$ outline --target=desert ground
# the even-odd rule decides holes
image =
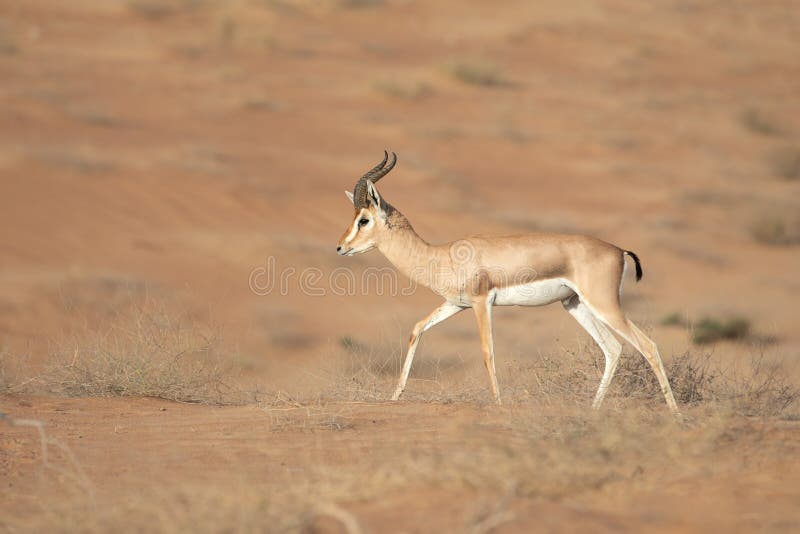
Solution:
[[[800,320],[796,311],[800,284],[800,8],[795,0],[552,1],[276,0],[41,0],[0,4],[0,532],[675,532],[800,531]],[[466,311],[424,334],[403,399],[389,403],[411,328],[440,303],[431,291],[410,286],[377,251],[343,259],[334,250],[354,211],[343,194],[386,150],[398,152],[399,164],[378,188],[428,242],[443,243],[468,235],[549,232],[588,233],[637,253],[645,268],[642,282],[627,278],[622,302],[628,315],[658,343],[684,417],[671,418],[649,368],[629,347],[602,409],[589,409],[603,366],[600,352],[561,306],[496,309],[494,338],[503,407],[493,404],[473,314]]]

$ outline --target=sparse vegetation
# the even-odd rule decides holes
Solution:
[[[385,4],[385,0],[338,0],[338,5],[343,8],[355,9],[374,8],[383,6]]]
[[[158,20],[184,12],[194,10],[208,4],[207,0],[128,0],[127,7],[135,14],[143,18],[153,20]]]
[[[511,142],[518,144],[524,144],[529,142],[535,137],[526,131],[511,125],[506,125],[498,128],[497,133],[499,137]]]
[[[282,112],[287,111],[291,108],[288,103],[282,100],[268,99],[257,97],[245,99],[243,106],[248,110],[272,112]]]
[[[432,93],[432,89],[428,84],[418,81],[402,81],[395,79],[389,79],[376,81],[374,84],[374,89],[379,92],[393,98],[408,100],[416,100]]]
[[[713,369],[709,354],[696,355],[688,352],[674,357],[667,366],[667,374],[677,402],[683,406],[694,405],[704,401],[714,401],[720,394],[717,389],[720,385],[720,378],[718,370]],[[656,402],[662,399],[663,395],[655,375],[646,360],[638,354],[623,356],[614,379],[617,383],[616,390],[623,396],[633,398],[646,398]]]
[[[66,348],[54,355],[54,363],[32,386],[43,392],[66,397],[99,396],[130,396],[159,398],[176,401],[221,404],[241,403],[247,400],[245,393],[229,384],[230,370],[226,365],[218,331],[187,326],[180,321],[161,311],[144,311],[137,308],[127,320],[121,319],[106,332],[75,341],[72,347]]]
[[[20,50],[18,45],[13,41],[7,35],[0,31],[0,55],[14,55],[18,54]]]
[[[792,145],[788,145],[775,149],[768,153],[766,160],[769,167],[773,175],[788,180],[800,180],[800,146]]]
[[[675,356],[667,366],[667,372],[675,399],[679,404],[683,406],[713,399],[717,376],[711,369],[708,356],[702,355],[698,356],[688,352],[681,355]],[[645,398],[658,402],[664,398],[655,375],[647,362],[640,354],[624,354],[621,359],[612,383],[616,382],[614,389],[620,396],[631,398]]]
[[[738,473],[753,461],[741,458],[743,447],[753,455],[766,454],[761,446],[771,416],[778,415],[785,421],[792,421],[799,390],[787,381],[785,370],[759,357],[729,370],[717,368],[710,357],[689,352],[671,360],[669,368],[676,395],[690,418],[680,425],[665,410],[659,389],[641,356],[625,355],[612,403],[599,417],[588,409],[583,387],[586,377],[595,384],[597,368],[584,350],[536,363],[532,368],[511,370],[527,378],[528,399],[521,390],[510,408],[487,411],[468,403],[459,408],[465,420],[453,425],[441,410],[426,410],[423,404],[376,405],[277,398],[260,413],[232,427],[226,426],[225,438],[255,443],[287,433],[282,448],[310,433],[315,441],[335,439],[336,455],[319,455],[318,447],[292,449],[290,456],[280,456],[295,467],[271,471],[271,477],[263,477],[263,471],[236,463],[238,456],[221,456],[227,464],[207,470],[221,482],[213,485],[176,482],[143,490],[136,482],[123,485],[139,497],[129,506],[114,506],[108,496],[98,495],[96,502],[76,493],[54,506],[63,512],[20,516],[19,524],[36,525],[40,531],[57,520],[59,525],[97,531],[111,530],[120,525],[167,532],[187,528],[213,532],[232,524],[251,530],[312,530],[324,517],[335,518],[333,523],[356,522],[355,516],[334,503],[371,502],[397,491],[423,484],[440,492],[485,491],[507,500],[577,498],[601,489],[651,489],[668,482],[716,472]],[[379,428],[369,446],[378,453],[363,454],[364,444],[355,432],[365,428]],[[541,386],[557,400],[533,409],[523,406],[544,393],[535,391]],[[387,430],[413,414],[415,432]],[[201,442],[226,423],[221,421],[208,429],[199,429]],[[549,384],[536,383],[545,375],[534,372],[544,364],[551,378]],[[165,428],[159,442],[175,439],[175,430]],[[232,467],[238,469],[236,476],[219,475]],[[435,427],[436,439],[425,437]],[[482,518],[469,516],[466,520],[477,523]],[[754,423],[749,417],[762,417]]]
[[[394,382],[396,369],[386,371],[386,360],[378,360],[357,369],[370,383],[353,399],[354,389],[343,395],[350,401],[294,398],[279,394],[234,426],[225,418],[196,430],[201,444],[224,427],[225,439],[240,443],[236,455],[219,457],[226,465],[208,468],[203,477],[214,476],[218,483],[193,485],[180,481],[143,490],[133,477],[120,486],[139,496],[125,505],[105,495],[92,496],[70,488],[70,471],[60,467],[64,496],[46,513],[9,518],[9,524],[47,531],[56,519],[63,528],[96,531],[112,530],[121,524],[165,532],[195,527],[202,516],[201,531],[216,531],[234,523],[244,529],[310,530],[327,521],[356,524],[355,516],[334,503],[371,502],[392,492],[424,484],[443,492],[484,491],[511,499],[579,497],[602,488],[650,488],[670,480],[684,480],[699,473],[708,476],[708,455],[714,454],[713,470],[735,473],[742,469],[741,448],[757,451],[772,416],[791,423],[800,393],[784,367],[760,355],[725,368],[706,354],[687,352],[667,362],[671,384],[689,421],[679,424],[667,413],[655,376],[640,354],[625,354],[600,417],[588,408],[602,370],[602,357],[597,348],[582,349],[507,365],[503,373],[506,408],[487,411],[478,405],[490,401],[485,380],[448,382],[443,372],[438,396],[414,397],[442,405],[459,399],[462,422],[452,425],[443,409],[427,410],[423,403],[374,404],[351,401],[384,399],[388,386]],[[261,456],[266,453],[257,443],[288,433],[281,446],[299,441],[309,433],[317,443],[335,432],[336,455],[319,455],[317,446],[278,456],[291,465],[264,473],[236,463],[249,446]],[[201,343],[142,343],[142,338],[163,340],[164,324],[154,319],[156,336],[134,334],[135,347],[158,347],[157,353],[175,354],[163,347],[188,347],[187,356],[214,344],[201,336]],[[415,428],[436,428],[436,439],[425,438],[429,430],[409,432],[386,426],[401,424],[413,415]],[[379,429],[370,445],[380,452],[366,456],[360,434],[366,428]],[[342,398],[343,383],[353,379],[346,368],[328,395]],[[157,433],[159,443],[175,440],[180,430],[165,427]],[[99,374],[80,373],[69,383],[97,384]],[[345,336],[342,347],[358,351],[375,351]],[[105,379],[91,391],[109,392]],[[129,333],[149,330],[145,320]],[[169,367],[156,367],[166,377],[174,376]],[[466,519],[472,524],[483,521],[483,515]],[[99,369],[117,376],[104,362]],[[237,475],[221,475],[237,468]],[[754,424],[748,417],[762,418]]]
[[[3,71],[0,312],[0,417],[0,532],[242,532],[348,532],[705,531],[787,532],[800,526],[800,365],[794,314],[799,286],[792,274],[800,249],[800,91],[796,91],[800,12],[792,2],[621,2],[587,6],[566,2],[450,3],[373,0],[123,0],[6,2],[0,12],[0,61]],[[654,331],[683,419],[672,418],[650,365],[628,345],[601,411],[590,408],[603,371],[604,356],[558,302],[543,309],[495,309],[497,368],[503,406],[494,405],[471,309],[424,334],[403,399],[391,403],[412,326],[439,303],[425,288],[402,298],[405,278],[370,283],[369,273],[386,265],[377,253],[344,259],[332,250],[352,209],[341,193],[387,148],[399,153],[398,175],[377,185],[439,244],[461,234],[550,232],[588,234],[632,248],[644,257],[645,279],[637,285],[628,270],[623,305],[632,320],[669,314]],[[187,313],[131,310],[130,302],[151,298]],[[277,282],[269,295],[247,285],[264,266]],[[339,271],[370,292],[333,290]],[[705,316],[717,341],[691,341]],[[204,323],[206,317],[226,325],[224,334]],[[738,313],[748,326],[727,325]],[[323,298],[305,286],[325,287]]]
[[[6,365],[6,357],[7,357],[5,349],[0,349],[0,394],[6,393],[8,390],[10,385],[7,376]]]
[[[710,353],[697,353],[691,350],[666,361],[667,372],[676,400],[683,406],[704,406],[711,409],[732,410],[750,415],[772,416],[784,413],[800,396],[800,392],[780,367],[770,363],[762,354],[725,366],[715,362]],[[511,404],[528,403],[550,407],[567,405],[587,408],[596,391],[604,366],[604,359],[599,348],[592,344],[575,350],[566,350],[560,354],[542,355],[527,361],[514,360],[498,368],[504,401]],[[384,347],[379,350],[360,344],[348,337],[343,339],[343,345],[355,355],[350,364],[342,368],[330,380],[332,392],[325,396],[331,400],[384,401],[393,388],[402,360],[401,351]],[[485,376],[479,374],[454,381],[449,378],[461,363],[417,358],[409,386],[404,394],[404,400],[444,403],[491,403]],[[605,402],[630,407],[645,400],[650,407],[657,410],[663,408],[663,395],[655,375],[646,360],[637,351],[623,354]],[[705,319],[697,325],[709,339],[714,336],[724,336],[718,339],[744,339],[750,335],[749,321],[735,317],[728,320]]]
[[[67,109],[67,114],[74,119],[91,125],[110,128],[111,127],[117,127],[122,125],[122,121],[100,110],[89,107],[71,107]]]
[[[663,317],[660,325],[667,326],[683,327],[689,330],[693,342],[698,345],[710,344],[719,341],[748,341],[763,344],[774,342],[775,337],[759,335],[753,333],[750,322],[747,318],[736,316],[726,318],[706,317],[695,323],[690,321],[681,314],[674,312]]]
[[[177,3],[164,0],[132,0],[128,2],[128,8],[135,13],[143,18],[156,20],[164,18],[173,14],[177,11]]]
[[[677,312],[673,312],[665,316],[661,319],[660,324],[664,326],[685,326],[686,322],[682,316],[682,315]]]
[[[753,222],[750,228],[750,232],[752,237],[756,242],[767,245],[776,246],[783,246],[795,244],[800,241],[800,237],[797,230],[789,223],[786,217],[777,213],[768,213],[760,216]]]
[[[498,66],[487,61],[467,60],[456,60],[449,63],[446,67],[447,71],[457,80],[467,84],[485,87],[496,87],[506,85],[507,82],[502,75]]]
[[[339,345],[346,350],[352,352],[358,352],[362,350],[362,345],[358,342],[351,336],[342,336],[339,340]]]
[[[37,150],[32,154],[32,158],[39,162],[58,169],[81,174],[98,174],[110,171],[115,167],[114,162],[105,155],[99,155],[97,151],[92,147],[80,146],[82,147],[72,147],[68,146],[58,147],[54,146]]]
[[[742,340],[747,339],[751,331],[750,322],[746,319],[742,317],[733,317],[726,319],[721,319],[709,317],[703,319],[693,326],[693,334],[692,339],[695,344],[708,344],[723,340]]]
[[[237,25],[235,20],[232,17],[228,16],[222,19],[219,24],[219,42],[222,47],[230,47],[235,44],[237,36]]]
[[[760,110],[751,107],[744,110],[739,116],[741,124],[748,130],[759,135],[770,136],[776,136],[782,134],[782,130],[778,124]]]

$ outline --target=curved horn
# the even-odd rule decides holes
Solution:
[[[356,184],[354,188],[353,194],[354,198],[353,203],[356,210],[366,207],[366,201],[367,187],[365,179],[360,179]]]
[[[354,208],[359,209],[366,207],[367,181],[375,183],[393,169],[397,161],[397,155],[392,151],[392,162],[387,166],[385,166],[388,159],[388,153],[385,149],[384,154],[384,158],[382,162],[371,169],[361,177],[354,187],[353,195],[354,197]]]
[[[397,158],[396,154],[392,151],[392,160],[389,165],[373,171],[371,171],[368,174],[367,179],[374,183],[378,181],[387,174],[393,169],[397,162]]]
[[[388,152],[384,149],[384,157],[382,161],[377,165],[368,171],[363,175],[361,179],[369,179],[370,175],[379,171],[383,168],[388,160]]]

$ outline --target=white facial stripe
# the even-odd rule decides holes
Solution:
[[[359,222],[363,217],[362,212],[359,212],[358,216],[354,218],[350,231],[344,241],[345,243],[349,243],[356,235],[359,229]]]
[[[355,236],[358,230],[358,219],[355,219],[353,223],[350,231],[344,241],[345,243],[349,243]]]

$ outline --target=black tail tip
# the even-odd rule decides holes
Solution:
[[[641,265],[641,263],[637,255],[631,251],[625,251],[625,254],[627,254],[633,259],[635,264],[636,278],[637,282],[641,280],[643,275],[643,271]]]

